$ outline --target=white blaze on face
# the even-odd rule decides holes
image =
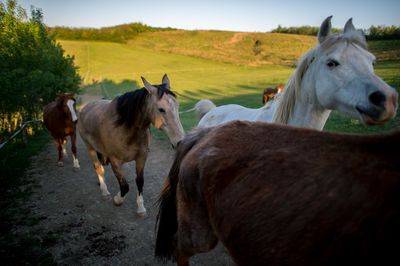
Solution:
[[[70,111],[73,123],[74,122],[78,121],[77,120],[77,116],[76,113],[74,109],[74,101],[72,100],[68,100],[67,103],[67,105]]]

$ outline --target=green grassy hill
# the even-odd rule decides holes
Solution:
[[[317,42],[316,37],[301,35],[293,35],[273,33],[225,32],[227,31],[170,31],[166,32],[152,32],[144,33],[132,40],[128,41],[128,45],[189,56],[235,64],[239,65],[254,66],[269,64],[275,64],[292,66],[296,64],[298,58],[303,54],[315,46]]]
[[[67,54],[74,55],[76,64],[80,67],[79,71],[84,80],[84,92],[91,94],[102,95],[110,99],[118,94],[142,87],[141,75],[152,83],[159,84],[164,73],[168,74],[173,89],[179,96],[180,110],[191,109],[199,99],[208,98],[212,100],[218,105],[235,103],[254,108],[262,107],[262,92],[264,88],[284,84],[295,70],[294,66],[299,57],[316,45],[316,37],[267,33],[254,33],[211,31],[169,31],[167,32],[150,32],[141,34],[126,44],[89,41],[60,41]],[[400,41],[375,41],[369,43],[372,51],[377,57],[376,73],[393,87],[400,89]],[[400,119],[398,118],[387,126],[366,127],[356,120],[344,115],[334,112],[325,126],[325,130],[333,131],[368,132],[381,131],[400,126]],[[189,129],[198,123],[193,112],[180,115],[185,129]]]

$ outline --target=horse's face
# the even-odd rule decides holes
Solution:
[[[314,78],[315,82],[316,95],[320,103],[324,108],[337,110],[351,115],[360,119],[366,124],[384,124],[396,115],[398,96],[397,92],[374,73],[373,65],[376,57],[366,50],[366,43],[361,33],[356,31],[350,20],[345,27],[344,34],[338,35],[330,36],[330,27],[328,32],[325,36],[320,34],[319,39],[320,43],[312,67],[315,74]],[[324,23],[319,31],[323,30]]]
[[[160,98],[158,96],[157,88],[149,84],[143,77],[143,80],[145,87],[151,94],[150,113],[151,121],[155,128],[160,129],[169,139],[174,148],[176,147],[178,142],[182,139],[184,135],[184,131],[179,118],[179,104],[173,95],[166,93]],[[163,84],[160,86],[164,86],[169,89],[169,81],[166,74],[163,79]]]
[[[76,123],[78,119],[77,117],[76,110],[76,101],[72,93],[68,95],[57,95],[58,97],[58,101],[59,105],[62,109],[64,114],[68,117],[68,119],[74,123]]]
[[[176,147],[178,142],[182,139],[184,135],[184,131],[179,118],[179,104],[173,96],[168,94],[164,94],[162,98],[156,101],[153,110],[153,120],[152,122],[155,127],[163,131],[167,136],[170,140],[173,146]]]

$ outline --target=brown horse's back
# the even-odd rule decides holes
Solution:
[[[396,258],[399,247],[393,244],[400,236],[398,225],[400,221],[400,160],[396,153],[400,148],[400,131],[376,136],[346,135],[260,123],[234,122],[211,129],[187,154],[180,165],[177,198],[179,219],[186,216],[196,226],[201,226],[220,239],[238,265],[311,265],[357,263],[384,263]],[[181,249],[189,256],[199,252],[201,246],[188,235],[188,229],[178,227],[178,239],[184,241],[186,236],[192,248]],[[213,239],[203,235],[195,239]],[[209,225],[197,222],[206,219]],[[180,206],[185,207],[181,209],[190,213],[180,213]],[[198,197],[195,202],[192,195]]]

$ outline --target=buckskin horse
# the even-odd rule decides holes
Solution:
[[[146,216],[143,197],[144,169],[148,151],[150,134],[150,124],[159,129],[167,136],[174,148],[185,134],[178,115],[179,105],[175,98],[175,94],[170,89],[170,83],[168,78],[165,74],[160,85],[152,85],[142,77],[144,87],[116,97],[112,100],[101,100],[90,103],[82,109],[78,125],[79,131],[88,151],[99,179],[101,192],[105,200],[111,198],[104,179],[103,162],[110,162],[114,173],[120,185],[120,190],[114,198],[114,204],[118,206],[122,204],[129,190],[129,186],[122,171],[122,164],[136,160],[136,183],[138,191],[137,198],[138,209],[137,214],[141,216]]]
[[[71,144],[71,148],[73,155],[73,166],[76,170],[80,168],[79,162],[77,158],[76,139],[76,123],[78,119],[76,112],[76,101],[73,93],[71,94],[57,95],[57,101],[49,104],[45,106],[43,114],[43,119],[45,127],[46,127],[51,135],[55,140],[58,152],[58,165],[63,167],[63,153],[67,154],[64,145],[67,141],[67,136],[70,136]]]
[[[238,120],[271,122],[318,129],[322,130],[332,110],[336,110],[350,115],[361,120],[364,124],[382,124],[393,118],[396,113],[398,93],[374,73],[373,65],[376,57],[368,51],[365,38],[360,31],[355,30],[351,19],[346,23],[342,34],[331,34],[331,17],[327,17],[321,25],[318,35],[318,45],[304,55],[300,60],[296,70],[286,84],[280,97],[258,109],[247,108],[236,104],[225,105],[214,108],[210,103],[208,113],[200,104],[196,106],[205,114],[199,122],[198,126],[212,126],[229,121]]]
[[[199,127],[189,132],[179,144],[173,164],[159,200],[159,212],[157,218],[156,257],[164,260],[174,258],[178,265],[188,265],[190,256],[211,250],[220,240],[237,265],[399,265],[400,213],[400,130],[376,135],[365,135],[322,132],[318,130],[259,122],[233,121],[213,127]]]

